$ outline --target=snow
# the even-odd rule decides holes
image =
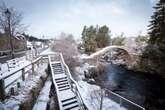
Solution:
[[[103,54],[111,49],[116,48],[118,48],[122,46],[118,46],[112,45],[114,46],[108,46],[94,53],[89,56],[88,56],[84,54],[80,57],[83,59],[91,59],[99,55]]]
[[[78,85],[78,89],[85,104],[89,110],[98,110],[100,106],[101,98],[101,90],[99,86],[90,84],[82,80],[86,78],[84,78],[84,71],[88,72],[88,68],[90,68],[94,66],[92,65],[88,65],[90,64],[86,63],[84,64],[80,67],[76,67],[74,72],[78,74],[79,80],[77,81]],[[105,96],[103,98],[103,106],[102,110],[126,110],[126,108],[120,107],[120,105],[109,98]],[[93,80],[92,78],[91,80]]]
[[[48,82],[47,80],[42,90],[41,91],[39,96],[37,100],[35,106],[34,104],[33,110],[41,110],[46,109],[47,104],[49,100],[49,93],[51,86],[52,82],[49,78]]]
[[[35,42],[36,46],[37,44],[38,46],[42,44],[42,42]]]
[[[13,73],[14,72],[18,71],[19,69],[25,66],[30,64],[31,62],[27,60],[23,57],[19,58],[17,58],[17,62],[14,62],[17,64],[14,65],[13,63],[13,67],[15,68],[8,68],[7,63],[1,64],[0,76],[0,80],[1,79]]]
[[[0,79],[4,78],[15,72],[16,72],[21,69],[21,68],[30,64],[30,62],[27,62],[23,64],[19,67],[12,68],[11,70],[4,73],[0,76]]]
[[[111,60],[113,64],[120,65],[126,65],[127,64],[126,61],[125,61],[122,59],[117,59],[115,60]]]
[[[62,78],[67,76],[65,75],[67,74],[61,74],[63,73],[59,74],[54,74],[55,78],[56,79]]]
[[[46,55],[55,54],[57,54],[50,49],[52,48],[49,48],[40,53],[40,55]]]
[[[27,47],[32,48],[33,47],[32,42],[27,41]]]
[[[36,68],[36,72],[37,73],[33,74],[30,72],[28,73],[29,75],[27,79],[23,82],[21,84],[21,88],[18,89],[18,95],[12,96],[8,99],[7,99],[2,103],[1,101],[0,104],[0,110],[18,110],[19,108],[19,104],[23,102],[25,102],[23,101],[29,98],[29,93],[32,88],[36,86],[37,86],[38,81],[40,80],[40,76],[43,76],[41,75],[46,74],[45,71],[45,70],[47,67],[47,63],[45,63],[41,65],[40,64],[38,68]]]
[[[8,94],[11,87],[15,87],[17,83],[18,82],[22,82],[22,68],[26,67],[25,68],[25,73],[29,73],[27,72],[31,71],[32,66],[31,64],[32,62],[25,59],[25,57],[22,57],[14,59],[17,61],[15,62],[16,64],[11,63],[12,66],[13,64],[13,68],[8,68],[7,63],[5,63],[1,65],[2,69],[0,72],[1,72],[0,77],[0,79],[4,79],[4,83],[6,88],[5,90],[6,94]],[[25,74],[25,79],[27,78],[28,74]],[[37,60],[38,60],[38,58],[33,61],[33,62]],[[10,75],[12,76],[9,76]]]
[[[101,90],[99,86],[88,84],[87,82],[83,81],[78,81],[78,85],[79,85],[78,89],[80,93],[85,104],[89,110],[95,110],[99,109],[101,101],[101,97],[100,92]],[[126,110],[126,108],[122,107],[117,103],[106,97],[103,97],[103,106],[102,110]]]
[[[15,58],[16,62],[15,62],[16,64],[12,64],[13,61],[12,60],[7,61],[10,65],[11,66],[15,68],[8,68],[8,66],[7,63],[4,63],[0,65],[1,66],[1,69],[0,69],[0,79],[1,79],[1,77],[3,77],[4,74],[6,74],[7,72],[15,70],[17,68],[21,67],[23,65],[29,64],[30,62],[28,60],[25,59],[25,57]],[[8,70],[10,70],[8,71]],[[21,66],[20,66],[21,65]]]
[[[61,101],[64,100],[69,99],[75,96],[75,93],[74,95],[73,91],[70,90],[72,89],[67,89],[69,90],[60,91],[58,95],[60,96],[58,96]]]

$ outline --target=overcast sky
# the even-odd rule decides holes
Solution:
[[[141,33],[146,33],[147,29],[147,25],[149,24],[150,16],[152,15],[153,11],[152,7],[154,6],[155,2],[155,0],[4,0],[7,6],[12,7],[23,13],[24,19],[23,18],[23,23],[29,26],[27,32],[28,33],[35,36],[40,37],[43,35],[51,37],[57,36],[60,32],[72,33],[76,38],[81,37],[81,33],[84,25],[90,26],[91,25],[102,25],[106,24],[110,29],[112,31],[112,35],[116,35],[122,33],[120,32],[124,32],[126,36],[135,36],[141,31],[143,32]],[[0,0],[1,3],[2,0]]]

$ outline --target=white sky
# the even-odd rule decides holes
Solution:
[[[112,31],[111,33],[113,36],[118,35],[122,32],[124,32],[126,36],[136,36],[141,30],[144,35],[147,31],[147,24],[148,26],[150,19],[151,14],[152,15],[153,11],[152,7],[154,6],[156,0],[5,0],[5,3],[9,6],[11,6],[22,12],[24,16],[23,23],[29,26],[27,32],[31,35],[38,36],[36,37],[41,37],[42,35],[52,37],[59,35],[61,32],[72,33],[76,38],[80,38],[81,37],[81,33],[84,25],[90,26],[91,25],[105,25],[109,26],[110,30]]]

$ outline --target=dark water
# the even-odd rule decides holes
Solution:
[[[104,78],[103,79],[104,83],[102,83],[104,87],[105,87],[112,90],[116,93],[117,93],[130,100],[146,108],[146,110],[165,110],[165,79],[160,78],[156,76],[144,73],[130,71],[122,67],[117,66],[112,64],[110,64],[107,69],[107,72]]]

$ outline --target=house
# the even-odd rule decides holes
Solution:
[[[21,51],[26,49],[26,40],[24,36],[20,34],[15,35],[17,36],[12,37],[12,41],[14,50],[17,51]],[[6,34],[0,33],[0,51],[2,51],[11,50],[10,39]]]

